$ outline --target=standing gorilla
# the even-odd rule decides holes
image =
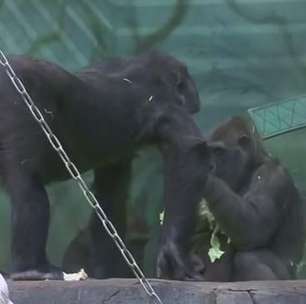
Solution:
[[[195,277],[196,275],[190,267],[190,260],[186,252],[188,238],[184,231],[193,229],[192,223],[197,203],[200,199],[198,185],[204,183],[205,175],[197,173],[196,168],[202,166],[205,172],[205,164],[199,162],[198,153],[194,148],[194,139],[202,135],[190,115],[199,110],[199,99],[197,89],[185,66],[174,58],[156,52],[152,52],[143,56],[127,59],[117,59],[104,64],[98,64],[72,75],[55,64],[22,57],[12,58],[11,63],[40,109],[45,114],[47,122],[63,144],[65,149],[82,172],[94,168],[94,189],[106,212],[114,220],[114,224],[123,236],[125,231],[125,219],[120,215],[125,207],[124,200],[130,175],[130,164],[137,150],[147,145],[155,145],[161,150],[165,166],[165,189],[166,223],[162,238],[159,256],[159,269],[163,272],[166,266],[170,263],[180,270],[181,276]],[[49,222],[49,204],[44,185],[69,178],[65,168],[25,106],[5,73],[4,69],[0,69],[0,176],[11,200],[12,219],[12,275],[12,279],[61,279],[63,275],[62,271],[49,263],[46,252],[46,246]],[[111,252],[113,245],[95,215],[90,221],[90,231],[93,242],[92,254],[97,265],[97,277],[114,275],[114,267],[121,258],[117,251]]]
[[[209,141],[208,148],[213,166],[212,171],[208,176],[204,191],[204,196],[209,211],[220,229],[216,234],[220,247],[221,257],[213,263],[208,254],[211,237],[211,230],[203,217],[199,225],[200,228],[196,243],[202,248],[196,252],[204,257],[203,280],[212,281],[272,280],[279,279],[291,279],[295,277],[296,266],[302,256],[305,237],[305,227],[304,208],[300,195],[288,173],[281,164],[266,153],[254,126],[247,120],[241,117],[235,117],[223,124],[213,131]]]

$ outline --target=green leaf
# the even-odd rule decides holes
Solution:
[[[217,260],[221,258],[225,252],[216,247],[211,247],[208,252],[208,256],[209,256],[211,262],[213,263]]]
[[[164,215],[165,211],[162,211],[160,214],[160,225],[163,225],[164,219]]]

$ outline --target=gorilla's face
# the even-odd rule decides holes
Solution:
[[[215,142],[209,142],[209,149],[211,154],[213,166],[212,170],[215,175],[225,181],[231,188],[236,189],[243,182],[243,178],[247,175],[247,171],[249,170],[249,165],[250,161],[247,152],[238,144],[230,146],[221,141],[217,141]]]
[[[239,190],[244,185],[248,178],[250,171],[251,173],[255,162],[255,138],[251,137],[251,131],[241,127],[240,123],[237,126],[237,119],[232,119],[221,126],[214,131],[211,136],[208,145],[213,166],[212,165],[212,170],[215,175],[226,182],[233,190]]]

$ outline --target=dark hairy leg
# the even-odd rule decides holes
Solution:
[[[26,280],[63,279],[63,274],[61,270],[48,262],[46,251],[46,246],[48,234],[49,220],[49,204],[47,194],[42,183],[31,174],[17,170],[12,166],[6,176],[5,182],[7,190],[11,198],[11,220],[12,230],[11,253],[12,257],[11,274],[11,278],[17,280]]]
[[[95,171],[94,190],[96,195],[100,202],[103,209],[114,225],[122,239],[125,240],[126,228],[126,202],[128,194],[130,175],[130,161],[122,163],[103,168]],[[91,270],[88,275],[98,278],[113,277],[125,277],[129,275],[129,271],[124,262],[123,258],[112,240],[106,232],[96,214],[93,214],[90,220],[89,227],[92,242],[91,247]]]
[[[235,254],[234,261],[234,270],[233,281],[269,280],[273,280],[290,279],[290,275],[286,266],[281,259],[272,252],[268,250],[253,250],[255,251],[239,252]]]

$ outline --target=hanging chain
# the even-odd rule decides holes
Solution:
[[[142,271],[132,254],[128,249],[119,235],[116,229],[100,205],[97,199],[84,180],[75,164],[71,160],[63,148],[61,143],[48,124],[45,120],[40,110],[34,103],[31,97],[27,91],[23,83],[17,75],[16,75],[7,58],[0,48],[0,65],[2,65],[5,70],[7,75],[31,113],[34,118],[39,124],[42,130],[53,148],[58,154],[63,162],[67,170],[71,176],[77,183],[91,207],[92,207],[103,225],[106,231],[112,239],[118,248],[127,264],[129,266],[149,297],[153,299],[154,303],[163,304],[163,303]]]
[[[0,292],[0,304],[7,304],[11,303],[8,301],[10,301],[7,294],[2,291],[1,289]]]

